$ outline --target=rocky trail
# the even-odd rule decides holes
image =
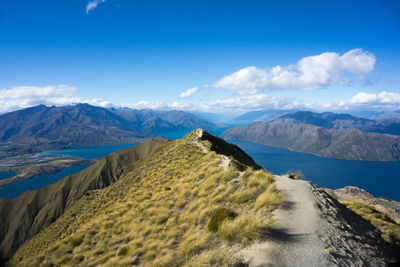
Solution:
[[[371,224],[349,210],[322,191],[305,181],[290,179],[286,176],[275,176],[277,188],[281,191],[285,201],[282,207],[274,212],[274,217],[277,221],[270,233],[266,234],[264,241],[255,244],[241,251],[241,256],[252,266],[386,266],[385,260],[391,258],[391,251]]]

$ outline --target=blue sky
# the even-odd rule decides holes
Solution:
[[[0,113],[41,103],[60,105],[83,102],[104,106],[127,106],[137,108],[167,108],[238,113],[254,109],[309,108],[318,110],[373,109],[400,109],[400,4],[396,1],[329,1],[233,1],[193,1],[79,0],[58,1],[5,0],[0,2]]]

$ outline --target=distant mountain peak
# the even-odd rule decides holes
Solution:
[[[112,108],[108,109],[83,103],[59,107],[41,105],[4,114],[0,116],[0,142],[11,142],[6,146],[0,147],[8,153],[23,153],[27,151],[39,151],[47,149],[59,149],[63,148],[97,146],[136,143],[142,141],[146,137],[153,134],[159,134],[166,132],[193,129],[199,127],[210,129],[214,129],[220,126],[204,120],[188,112],[176,111],[136,110],[125,108]]]
[[[390,122],[382,122],[369,119],[361,118],[356,117],[349,114],[342,113],[338,114],[338,113],[329,112],[317,113],[309,111],[296,111],[298,112],[283,115],[271,121],[271,123],[298,124],[304,123],[318,126],[330,129],[358,129],[367,132],[373,132],[397,135],[400,135],[400,123]]]

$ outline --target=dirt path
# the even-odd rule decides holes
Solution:
[[[321,219],[319,210],[316,207],[312,192],[308,183],[304,181],[290,179],[285,176],[276,176],[276,183],[277,187],[282,193],[285,200],[284,206],[275,212],[274,217],[277,221],[273,229],[268,241],[256,244],[242,251],[243,258],[250,262],[250,266],[330,266],[328,259],[328,252],[319,238],[317,234],[320,227],[325,224],[320,222]]]
[[[203,130],[201,129],[196,129],[197,139],[192,140],[192,144],[198,147],[205,153],[209,152],[207,148],[200,142],[200,140],[203,134]],[[219,155],[221,158],[221,167],[222,167],[224,171],[228,170],[231,161],[228,156],[223,155]]]

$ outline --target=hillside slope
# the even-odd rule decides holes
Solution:
[[[309,124],[330,129],[357,129],[361,130],[365,132],[373,132],[397,135],[400,135],[400,124],[395,122],[385,121],[377,121],[369,119],[355,117],[351,115],[347,114],[338,114],[330,112],[318,113],[307,111],[299,111],[292,114],[286,114],[272,121],[271,123],[283,124]]]
[[[271,265],[283,266],[303,264],[302,266],[332,266],[336,265],[351,266],[357,264],[375,266],[386,266],[393,257],[393,250],[381,237],[375,227],[318,189],[303,181],[296,181],[281,177],[275,177],[263,170],[239,148],[198,129],[181,139],[164,143],[154,153],[127,167],[115,182],[105,188],[88,191],[64,211],[58,219],[22,245],[7,264],[11,266],[51,266],[55,265],[84,266],[218,266],[267,266]]]
[[[10,265],[27,266],[32,265],[69,264],[75,266],[105,265],[180,266],[185,264],[192,265],[225,265],[241,262],[234,254],[240,246],[245,246],[257,240],[272,223],[270,217],[271,211],[279,205],[280,198],[273,185],[273,177],[255,164],[253,160],[238,148],[212,136],[198,129],[182,139],[166,143],[153,156],[143,159],[142,163],[126,170],[115,183],[104,189],[90,191],[68,208],[62,216],[34,237],[21,246],[9,263]]]
[[[384,213],[388,214],[396,223],[400,225],[400,202],[393,200],[380,197],[376,197],[372,195],[368,192],[363,189],[353,186],[345,186],[347,187],[337,189],[333,189],[323,188],[326,192],[340,201],[344,201],[359,202],[372,206],[377,210]]]
[[[376,133],[368,133],[355,129],[343,129],[339,130],[322,128],[312,125],[304,124],[268,123],[259,122],[246,126],[240,126],[227,130],[221,135],[224,139],[231,140],[241,140],[278,147],[287,148],[295,151],[315,154],[324,157],[353,160],[384,161],[395,161],[400,160],[400,147],[399,140],[389,136]]]
[[[127,169],[127,167],[132,165],[146,157],[153,155],[161,146],[169,141],[165,139],[153,139],[134,147],[119,151],[106,157],[84,170],[76,174],[68,176],[56,183],[38,190],[25,192],[15,199],[4,199],[0,198],[0,229],[0,259],[7,259],[12,255],[21,244],[60,217],[66,209],[70,207],[88,191],[107,187],[118,179]]]

